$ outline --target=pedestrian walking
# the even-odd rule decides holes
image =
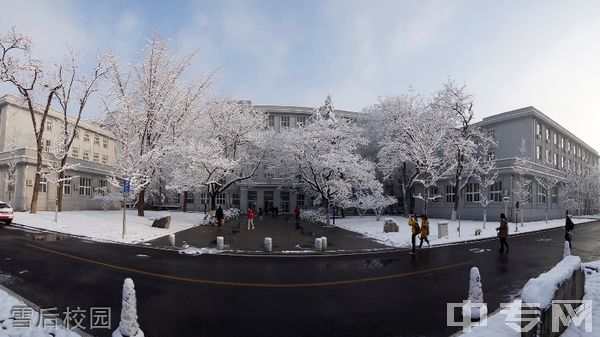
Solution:
[[[574,228],[574,224],[572,220],[569,215],[568,210],[566,210],[565,217],[566,215],[565,222],[565,239],[569,244],[569,248],[572,249],[572,242],[573,234],[572,232]]]
[[[295,220],[297,224],[300,221],[301,209],[297,206],[296,205],[295,212]]]
[[[259,220],[262,221],[263,219],[263,215],[264,213],[262,208],[259,208],[258,214],[259,216]]]
[[[416,244],[416,237],[420,232],[420,230],[418,222],[414,214],[411,214],[409,217],[408,224],[411,228],[411,234],[412,252],[409,253],[411,254],[415,254]]]
[[[248,223],[247,228],[249,230],[253,230],[255,229],[254,224],[254,218],[255,214],[253,210],[249,208],[248,211]]]
[[[420,228],[421,228],[420,239],[419,249],[421,249],[423,244],[423,241],[427,242],[427,245],[429,248],[430,244],[428,239],[429,229],[429,223],[428,218],[426,215],[422,215],[422,220]]]
[[[219,206],[217,210],[215,215],[217,220],[217,224],[219,228],[220,227],[224,225],[224,212],[221,206]]]
[[[500,216],[500,225],[496,230],[498,231],[498,235],[501,246],[501,247],[499,251],[502,253],[504,252],[504,248],[506,245],[506,251],[508,254],[509,248],[509,247],[507,243],[508,231],[508,222],[504,213],[503,212]]]

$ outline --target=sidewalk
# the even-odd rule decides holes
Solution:
[[[203,248],[216,248],[216,236],[223,236],[225,240],[226,250],[236,252],[250,252],[255,253],[263,251],[264,238],[270,236],[273,240],[273,252],[292,253],[314,253],[315,238],[326,236],[328,243],[328,251],[335,251],[342,252],[386,249],[391,247],[386,246],[360,234],[337,227],[328,227],[321,225],[301,222],[302,229],[295,229],[294,215],[281,215],[277,216],[265,215],[262,220],[257,215],[254,220],[255,230],[247,230],[247,216],[243,215],[239,217],[239,233],[232,233],[232,228],[238,224],[238,220],[226,223],[221,229],[214,226],[199,226],[176,233],[176,246],[180,247],[185,243],[192,247]],[[169,245],[167,236],[147,242],[152,246],[159,247],[165,247]]]

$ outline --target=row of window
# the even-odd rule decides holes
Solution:
[[[48,131],[52,131],[53,121],[49,118],[46,122],[46,130]],[[89,142],[91,137],[90,138],[90,133],[86,132],[84,132],[83,137],[84,142]],[[94,140],[94,144],[99,145],[100,143],[100,136],[96,134],[93,135]],[[104,137],[102,137],[102,142],[103,148],[108,148],[108,139]],[[79,139],[79,133],[77,130],[75,133],[75,139]]]
[[[545,157],[542,156],[542,149],[541,145],[536,145],[536,159],[539,161],[545,160],[551,163],[556,168],[564,169],[567,168],[581,172],[583,168],[582,163],[578,163],[570,159],[567,160],[565,156],[560,156],[560,162],[558,153],[553,153],[547,148],[545,152]]]
[[[469,183],[466,187],[466,192],[465,194],[466,202],[479,202],[481,197],[480,192],[480,187],[478,183]],[[502,181],[497,181],[490,187],[489,196],[489,200],[495,202],[503,202],[502,187]],[[445,202],[450,203],[455,202],[455,193],[452,185],[445,185]],[[538,203],[546,203],[548,196],[548,191],[542,186],[538,184],[538,193],[537,197]],[[551,188],[551,202],[555,204],[558,203],[558,187]],[[433,187],[431,191],[431,195],[437,195],[438,191],[437,187]],[[440,200],[434,200],[435,203]]]
[[[86,177],[79,177],[79,196],[92,196],[92,178]],[[68,179],[72,176],[65,176],[65,180],[63,182],[63,195],[71,195],[72,191],[72,185],[73,179]],[[99,182],[99,188],[96,190],[96,194],[101,195],[105,195],[108,191],[108,181],[102,178]],[[46,178],[42,177],[40,181],[39,189],[41,193],[47,193],[47,185],[48,183]]]
[[[47,153],[51,153],[51,147],[52,145],[51,140],[44,140],[43,143],[43,151]],[[77,147],[72,147],[71,152],[71,156],[74,158],[79,158],[79,148]],[[81,159],[89,161],[90,159],[90,155],[88,150],[84,150]],[[100,162],[100,154],[96,152],[93,153],[92,161],[95,162]],[[108,163],[108,155],[102,155],[101,159],[101,163],[105,165]]]
[[[280,126],[281,128],[290,127],[290,116],[281,116],[280,119]],[[297,116],[296,119],[296,124],[297,126],[301,126],[305,124],[306,122],[306,116]],[[268,119],[268,124],[270,128],[274,128],[275,126],[275,116],[269,114]]]
[[[576,157],[583,160],[587,163],[591,163],[596,167],[596,160],[592,154],[585,150],[580,146],[573,142],[569,139],[555,131],[552,130],[546,126],[542,126],[541,122],[536,122],[536,135],[538,139],[546,138],[545,139],[548,144],[552,143],[556,148],[562,149],[566,149],[566,154],[572,154]],[[536,159],[541,160],[541,146],[537,146],[540,147],[539,152]],[[546,153],[550,151],[550,149],[546,149]]]

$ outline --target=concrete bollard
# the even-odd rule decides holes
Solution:
[[[175,247],[176,241],[175,234],[169,234],[168,237],[169,244],[171,247]]]
[[[323,250],[322,242],[321,238],[316,238],[315,241],[315,249],[320,252],[321,251]]]
[[[216,240],[217,244],[217,249],[222,250],[223,250],[224,246],[224,237],[222,236],[218,236]]]
[[[272,250],[272,238],[270,237],[265,237],[264,242],[264,248],[265,252],[271,252]]]
[[[324,251],[327,250],[328,246],[327,237],[321,237],[322,246],[322,250]]]

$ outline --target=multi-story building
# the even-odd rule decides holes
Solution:
[[[487,117],[475,125],[484,129],[495,139],[498,145],[495,152],[499,173],[496,183],[490,188],[489,197],[492,201],[488,208],[488,219],[499,219],[500,213],[507,211],[509,218],[513,219],[517,212],[516,205],[518,198],[515,194],[516,175],[513,168],[516,159],[520,154],[519,149],[522,139],[525,139],[527,152],[530,162],[530,177],[552,175],[564,178],[566,169],[583,173],[597,168],[599,159],[598,152],[560,125],[532,106]],[[560,185],[547,191],[532,178],[530,203],[520,206],[524,211],[525,220],[540,220],[545,218],[547,206],[549,211],[549,218],[564,218],[565,206],[564,194]],[[482,219],[482,207],[479,202],[479,185],[473,181],[465,187],[459,200],[459,216],[464,219]],[[439,200],[429,203],[428,212],[431,217],[448,218],[451,214],[454,202],[452,187],[448,182],[442,181],[438,186],[438,191],[442,196]],[[418,199],[414,209],[418,212],[422,211],[422,204]],[[549,161],[552,167],[546,166]]]
[[[0,178],[0,199],[10,203],[17,210],[29,210],[35,179],[36,149],[35,137],[29,111],[21,99],[13,95],[8,94],[0,97]],[[65,174],[74,178],[65,182],[63,188],[63,210],[98,209],[103,208],[103,202],[95,197],[110,188],[107,179],[116,160],[116,142],[114,136],[107,130],[93,123],[81,120],[79,124],[75,138],[68,159],[69,164],[80,164]],[[61,112],[51,109],[46,120],[43,143],[45,160],[51,158],[50,151],[63,122],[63,116]],[[54,210],[56,203],[56,186],[42,179],[38,198],[38,210]],[[8,164],[12,161],[16,161],[17,166],[14,190],[9,193],[8,174]],[[38,121],[41,120],[41,113],[38,113]],[[74,124],[74,120],[70,118],[69,123]]]

